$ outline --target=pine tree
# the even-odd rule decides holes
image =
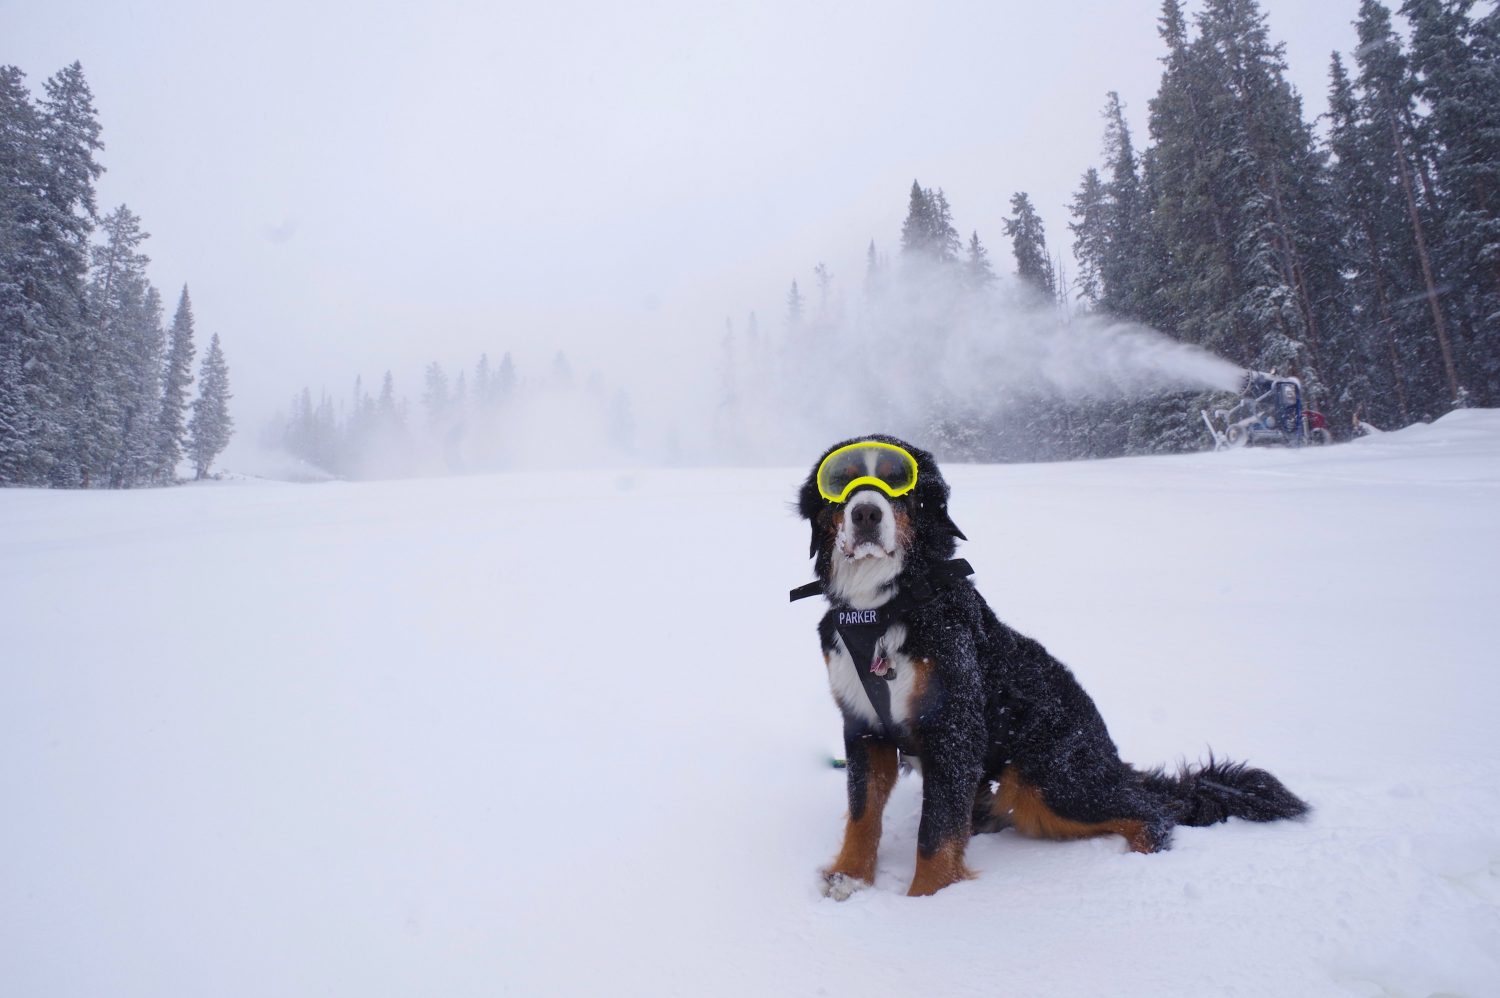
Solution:
[[[1339,251],[1346,263],[1345,304],[1349,312],[1324,351],[1325,370],[1342,406],[1354,418],[1390,425],[1389,414],[1398,408],[1405,423],[1408,411],[1403,370],[1397,353],[1388,247],[1391,225],[1383,188],[1367,156],[1354,90],[1339,54],[1333,53],[1330,69],[1329,120],[1329,147],[1334,157],[1330,169],[1334,199],[1342,221]]]
[[[301,392],[293,397],[290,406],[290,414],[284,434],[284,445],[286,450],[293,455],[310,462],[315,458],[315,437],[313,408],[310,389],[305,386]],[[191,457],[191,440],[189,453]]]
[[[1216,127],[1208,104],[1214,84],[1212,66],[1202,47],[1190,44],[1180,0],[1164,0],[1158,30],[1167,48],[1161,85],[1150,103],[1150,130],[1153,143],[1145,157],[1145,175],[1152,241],[1157,252],[1176,264],[1153,289],[1148,314],[1151,321],[1184,340],[1218,352],[1248,353],[1250,336],[1234,304],[1241,291],[1234,267],[1233,201],[1219,186],[1215,168],[1221,155],[1211,146]]]
[[[795,329],[801,326],[804,313],[804,298],[800,291],[796,280],[794,279],[788,292],[786,305],[787,325],[790,329]]]
[[[1363,213],[1384,293],[1378,307],[1394,352],[1394,376],[1403,412],[1431,416],[1448,409],[1458,390],[1447,298],[1438,292],[1444,282],[1438,257],[1440,208],[1430,176],[1430,159],[1415,112],[1416,90],[1409,61],[1393,28],[1389,10],[1376,0],[1363,0],[1357,25],[1360,45],[1355,54],[1358,71],[1353,133],[1344,137],[1344,152],[1364,169]]]
[[[467,415],[469,402],[469,391],[467,385],[466,373],[461,369],[454,384],[451,406],[452,419],[459,422],[463,421]]]
[[[422,398],[423,405],[426,410],[429,426],[440,427],[447,423],[450,414],[451,402],[447,376],[441,365],[434,361],[427,366],[424,373],[424,392]]]
[[[340,472],[349,476],[357,476],[367,469],[370,458],[370,451],[375,442],[378,430],[375,401],[364,389],[362,375],[356,375],[352,393],[349,415],[341,434],[341,451]]]
[[[134,355],[138,340],[147,339],[142,329],[150,322],[148,298],[151,289],[145,273],[149,259],[141,250],[141,244],[150,236],[141,229],[139,218],[123,204],[101,221],[104,242],[94,248],[92,274],[88,290],[88,321],[76,332],[70,372],[72,377],[71,405],[72,459],[85,486],[123,486],[126,465],[138,441],[136,417],[143,415],[137,375],[141,360]],[[158,356],[148,358],[154,372]]]
[[[1110,221],[1108,195],[1096,169],[1091,167],[1087,170],[1069,208],[1073,221],[1068,224],[1073,236],[1073,253],[1078,266],[1076,285],[1079,298],[1091,309],[1100,307],[1104,294],[1102,274],[1109,248],[1108,239]]]
[[[1424,265],[1439,273],[1434,286],[1455,283],[1458,294],[1446,294],[1459,328],[1447,330],[1439,319],[1450,318],[1434,305],[1434,326],[1440,340],[1447,386],[1454,402],[1477,393],[1483,404],[1500,397],[1500,235],[1500,77],[1500,10],[1476,21],[1471,18],[1472,0],[1406,0],[1401,9],[1412,26],[1411,61],[1414,94],[1431,108],[1425,123],[1432,140],[1436,187],[1441,191],[1440,230],[1418,246]]]
[[[828,316],[830,293],[833,277],[825,263],[820,262],[814,268],[814,274],[819,294],[819,317],[826,321]]]
[[[232,396],[230,392],[227,365],[220,345],[219,336],[214,334],[200,370],[199,379],[199,396],[194,402],[188,428],[189,436],[188,453],[194,465],[197,479],[205,479],[213,462],[228,444],[233,432],[233,421],[228,410],[228,403]]]
[[[500,364],[497,370],[495,382],[495,393],[497,401],[503,403],[509,400],[514,394],[517,382],[515,369],[509,350],[503,356]]]
[[[1106,123],[1104,142],[1105,159],[1109,172],[1104,201],[1106,245],[1098,263],[1102,307],[1116,316],[1139,318],[1144,314],[1142,277],[1145,221],[1145,209],[1137,159],[1118,93],[1110,91],[1104,113]]]
[[[909,194],[908,214],[902,228],[902,252],[904,257],[927,262],[952,263],[957,261],[962,242],[952,222],[951,209],[943,191],[922,188],[915,179]]]
[[[159,291],[147,281],[144,296],[120,330],[124,338],[119,345],[121,357],[120,369],[122,378],[117,393],[121,406],[120,449],[111,461],[110,485],[117,488],[133,487],[151,482],[155,477],[158,418],[160,414],[165,336],[162,324],[163,307]]]
[[[493,375],[487,353],[482,353],[475,370],[474,391],[476,405],[479,409],[485,410],[493,406],[495,400],[494,393]]]
[[[1046,244],[1043,223],[1033,207],[1027,194],[1018,191],[1011,199],[1011,208],[1016,216],[1004,220],[1005,233],[1010,238],[1017,265],[1017,277],[1050,300],[1056,295],[1056,281]]]
[[[997,279],[990,261],[988,251],[981,242],[976,231],[971,233],[965,264],[965,283],[972,290],[979,291],[994,283]]]
[[[162,378],[161,408],[157,419],[153,477],[159,484],[171,483],[186,440],[186,423],[188,404],[188,389],[192,381],[191,366],[195,351],[193,314],[188,289],[184,284],[168,336],[167,358]]]
[[[40,105],[42,126],[40,137],[45,216],[38,220],[45,238],[51,273],[45,282],[51,326],[64,339],[63,362],[74,367],[93,330],[93,318],[85,313],[85,283],[89,265],[89,239],[97,213],[93,183],[103,171],[94,156],[103,146],[92,94],[76,61],[44,82],[44,95]],[[54,484],[87,484],[88,471],[77,462],[79,434],[88,430],[87,416],[80,411],[88,396],[79,397],[79,378],[62,375],[57,386],[63,394],[56,420],[50,418],[43,434],[44,449],[55,458],[50,462],[49,477]]]
[[[1200,21],[1203,49],[1213,57],[1217,82],[1210,99],[1228,157],[1220,182],[1236,195],[1238,209],[1232,218],[1238,241],[1235,263],[1243,290],[1237,306],[1254,335],[1241,356],[1256,368],[1300,374],[1311,381],[1311,355],[1319,335],[1313,292],[1308,287],[1306,259],[1310,243],[1299,229],[1304,210],[1312,211],[1298,182],[1315,183],[1320,173],[1310,133],[1300,115],[1300,101],[1285,81],[1282,47],[1269,42],[1265,20],[1254,0],[1209,0]]]
[[[45,81],[43,101],[34,104],[18,68],[0,66],[0,368],[14,373],[0,389],[0,482],[71,485],[79,481],[78,469],[71,459],[76,407],[70,361],[77,348],[73,341],[84,324],[84,287],[95,208],[93,182],[101,171],[93,156],[101,146],[92,97],[76,63]]]
[[[376,402],[376,413],[381,433],[390,436],[395,436],[404,430],[403,416],[396,397],[392,373],[388,369],[384,374],[380,393]]]
[[[930,195],[914,178],[909,195],[908,213],[903,224],[901,243],[903,255],[931,254],[935,228],[935,207],[931,201]]]
[[[1165,0],[1161,31],[1170,48],[1162,86],[1152,104],[1152,133],[1157,142],[1148,155],[1146,186],[1153,196],[1151,255],[1174,261],[1174,271],[1141,283],[1155,289],[1146,317],[1173,326],[1180,337],[1217,351],[1245,366],[1300,375],[1313,399],[1321,393],[1315,354],[1340,282],[1325,160],[1301,114],[1301,100],[1286,80],[1283,47],[1272,43],[1256,0],[1208,0],[1198,19],[1199,37],[1187,41],[1179,3]]]
[[[962,242],[957,230],[953,224],[951,208],[943,190],[938,188],[935,195],[928,193],[934,207],[933,245],[936,251],[937,259],[945,263],[953,263],[957,261]]]
[[[56,382],[60,377],[62,336],[48,337],[38,321],[46,322],[35,296],[26,293],[38,261],[30,259],[37,251],[31,220],[39,213],[40,199],[36,185],[39,158],[40,121],[24,84],[24,75],[13,66],[0,67],[0,484],[30,483],[43,478],[47,457],[42,450],[38,425],[41,411],[56,410],[60,400]],[[28,360],[32,369],[43,366],[43,377],[27,378]],[[56,348],[48,358],[45,349],[49,339]],[[38,366],[38,353],[46,357]]]

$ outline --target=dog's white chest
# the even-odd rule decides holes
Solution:
[[[868,669],[869,663],[856,664],[840,636],[835,633],[834,646],[828,657],[827,666],[831,691],[836,701],[842,708],[874,726],[880,725],[881,721],[861,682],[860,669]],[[896,671],[895,678],[885,682],[889,691],[890,710],[893,721],[900,727],[905,727],[911,708],[910,703],[916,676],[915,667],[902,651],[906,636],[905,625],[897,623],[888,628],[877,645],[877,655],[883,655]]]

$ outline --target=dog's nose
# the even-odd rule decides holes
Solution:
[[[882,512],[878,506],[867,504],[861,504],[853,508],[850,514],[854,525],[858,528],[871,528],[876,526],[881,522]]]

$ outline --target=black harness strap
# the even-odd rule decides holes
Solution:
[[[935,566],[932,573],[944,584],[956,579],[972,575],[975,571],[967,560],[962,558],[955,558]],[[825,593],[825,586],[822,581],[817,580],[790,590],[790,603]],[[909,584],[914,588],[923,590],[919,605],[930,600],[935,594],[925,579],[913,579]]]
[[[889,628],[902,619],[909,602],[901,599],[903,592],[880,608],[868,610],[835,610],[835,628],[851,658],[862,687],[885,731],[893,738],[897,732],[891,709],[889,683],[896,678],[896,668],[888,665],[882,676],[872,672],[879,643]]]
[[[790,591],[790,601],[795,602],[802,599],[822,594],[824,590],[824,584],[820,581],[816,580]]]
[[[973,573],[973,567],[962,558],[945,562],[933,568],[931,581],[924,578],[908,580],[905,588],[880,607],[866,610],[847,608],[833,610],[835,628],[851,657],[863,689],[887,734],[896,738],[897,728],[891,711],[889,682],[896,677],[896,670],[889,666],[882,676],[871,672],[880,640],[891,626],[902,621],[909,611],[926,604],[936,597],[938,591]],[[791,602],[822,593],[826,590],[822,582],[817,581],[791,591]]]

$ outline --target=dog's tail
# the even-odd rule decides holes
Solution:
[[[1168,802],[1177,824],[1192,826],[1207,826],[1235,817],[1261,822],[1300,817],[1309,811],[1309,805],[1289,790],[1272,774],[1244,763],[1216,760],[1211,753],[1207,765],[1194,767],[1183,764],[1175,775],[1169,775],[1161,768],[1141,773],[1142,782],[1149,791]]]

